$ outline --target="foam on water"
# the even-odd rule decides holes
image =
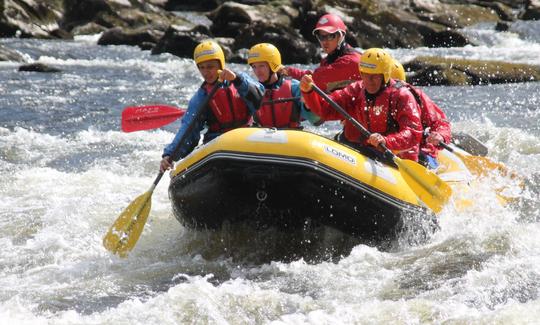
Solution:
[[[464,47],[442,48],[426,48],[402,49],[388,50],[392,55],[402,62],[406,62],[411,60],[418,56],[437,56],[451,58],[457,58],[479,60],[489,60],[540,65],[540,58],[537,53],[540,53],[540,44],[537,38],[539,28],[538,24],[525,24],[525,22],[520,22],[512,25],[509,31],[501,32],[494,30],[494,24],[483,24],[465,28],[462,32],[474,46],[468,45]]]

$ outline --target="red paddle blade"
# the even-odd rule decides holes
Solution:
[[[134,106],[125,108],[122,113],[121,127],[124,132],[130,132],[158,128],[174,121],[185,114],[185,110],[181,110],[172,106],[162,105],[147,105],[143,106]]]

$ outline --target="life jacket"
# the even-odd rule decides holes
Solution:
[[[213,97],[209,102],[209,106],[211,114],[208,114],[208,127],[210,132],[223,133],[232,129],[240,127],[247,126],[249,119],[249,115],[247,106],[232,83],[217,90]],[[206,84],[205,87],[208,93],[213,86]]]
[[[300,108],[295,105],[293,101],[289,101],[277,103],[273,101],[283,98],[292,98],[292,85],[291,80],[281,78],[282,82],[278,89],[266,89],[261,104],[261,106],[254,115],[254,120],[257,125],[264,127],[289,128],[300,128]]]
[[[446,120],[446,116],[442,110],[432,101],[426,99],[424,94],[410,84],[401,82],[400,80],[395,82],[396,87],[400,87],[405,86],[413,95],[417,103],[421,109],[421,120],[423,129],[434,127],[431,122],[435,120]]]
[[[451,138],[451,131],[450,124],[446,116],[439,106],[437,105],[425,95],[422,91],[417,89],[411,85],[400,81],[396,81],[396,85],[400,87],[405,86],[413,95],[421,110],[421,117],[422,127],[424,131],[423,134],[423,140],[421,144],[421,150],[425,153],[430,155],[436,158],[438,151],[442,149],[426,142],[425,140],[430,131],[437,131],[445,140],[449,142]]]

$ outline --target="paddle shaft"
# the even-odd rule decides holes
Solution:
[[[301,97],[289,97],[287,98],[282,98],[272,99],[261,103],[261,105],[271,105],[271,104],[287,102],[293,101],[301,99]]]
[[[439,141],[439,146],[440,146],[449,151],[458,155],[459,156],[461,156],[461,154],[457,152],[455,152],[455,150],[444,142],[442,140],[440,143]]]

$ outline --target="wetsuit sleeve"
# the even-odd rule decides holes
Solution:
[[[259,82],[255,80],[245,73],[239,73],[233,83],[238,92],[248,107],[251,114],[253,114],[259,109],[262,100],[264,96],[264,86]]]
[[[305,106],[301,99],[301,93],[299,85],[299,81],[295,80],[291,80],[291,88],[292,96],[297,99],[294,100],[294,105],[300,108],[300,114],[303,119],[308,120],[311,124],[316,125],[320,125],[322,122],[321,118]]]
[[[172,142],[168,145],[165,148],[162,156],[170,156],[174,162],[188,155],[197,145],[200,139],[200,133],[203,128],[206,114],[203,113],[201,117],[196,121],[194,121],[197,111],[207,95],[205,91],[199,89],[189,102],[186,114],[182,118],[180,127]],[[179,143],[188,130],[188,128],[191,123],[195,123],[193,127],[185,139],[183,143]],[[179,144],[180,148],[175,156],[172,155]]]
[[[398,151],[408,150],[409,149],[419,145],[422,138],[422,127],[420,115],[420,110],[414,96],[406,88],[401,88],[394,90],[398,92],[395,105],[394,103],[391,108],[391,113],[398,125],[398,131],[387,135],[385,138],[388,149]]]
[[[293,67],[287,67],[288,76],[292,78],[292,79],[299,80],[305,75],[308,74],[312,74],[314,73],[310,70],[305,70]]]

